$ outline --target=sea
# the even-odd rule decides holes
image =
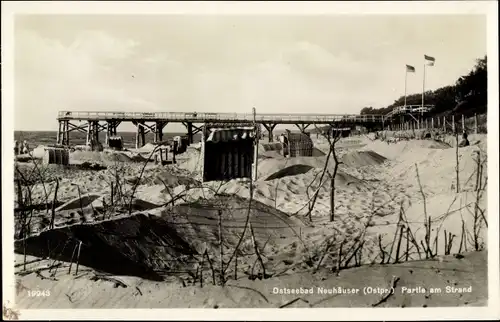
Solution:
[[[47,146],[48,145],[53,145],[57,143],[57,131],[14,131],[14,139],[21,142],[26,140],[31,148],[41,145]],[[118,132],[117,135],[123,137],[123,143],[125,148],[135,148],[135,140],[136,132]],[[86,133],[85,133],[75,131],[70,133],[70,145],[85,145],[86,141]],[[175,136],[179,136],[186,135],[186,133],[163,133],[163,140],[166,140]],[[146,142],[154,142],[154,133],[148,133],[146,136]],[[201,141],[201,135],[196,133],[193,137],[193,141],[196,143]],[[103,144],[105,141],[105,133],[99,133],[99,139]]]

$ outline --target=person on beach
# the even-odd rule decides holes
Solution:
[[[22,149],[22,153],[24,154],[28,154],[29,152],[29,148],[28,144],[26,140],[23,141]]]
[[[288,145],[288,141],[284,134],[282,134],[279,136],[279,140],[282,145],[282,150],[283,156],[287,156],[288,152],[287,154]]]
[[[468,140],[468,136],[466,130],[463,130],[463,134],[462,136],[464,144],[464,146],[469,146],[470,144]]]

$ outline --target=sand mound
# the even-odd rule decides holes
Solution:
[[[375,141],[371,142],[361,149],[364,151],[373,151],[389,159],[399,159],[404,155],[418,153],[416,154],[428,153],[423,151],[447,150],[450,146],[448,141],[428,140],[410,140],[408,141],[401,141],[394,143],[390,143],[379,141]]]
[[[16,308],[25,309],[87,309],[91,307],[95,309],[126,309],[203,308],[208,311],[217,308],[265,308],[274,309],[287,305],[287,308],[303,307],[308,308],[371,308],[383,298],[380,294],[365,294],[361,291],[347,296],[327,295],[315,291],[309,294],[287,294],[272,296],[273,288],[281,289],[320,285],[325,289],[337,288],[362,290],[367,285],[386,285],[390,283],[392,276],[397,276],[402,281],[409,281],[411,287],[428,285],[443,290],[451,284],[457,287],[472,287],[472,292],[449,294],[445,296],[434,296],[428,292],[410,293],[401,292],[402,283],[395,286],[399,296],[390,296],[379,306],[384,308],[467,307],[471,310],[475,307],[488,305],[488,252],[465,253],[463,258],[458,259],[452,255],[430,260],[424,260],[391,265],[382,265],[376,264],[342,271],[342,278],[325,270],[276,276],[271,279],[252,281],[239,275],[237,281],[231,280],[226,287],[211,286],[211,278],[205,281],[204,286],[188,287],[174,283],[162,284],[131,277],[118,277],[108,276],[107,280],[97,280],[93,274],[75,277],[67,273],[67,268],[56,270],[54,279],[46,278],[42,279],[33,274],[15,277],[19,284],[29,289],[50,289],[51,296],[35,300],[26,292],[18,292],[16,299]],[[31,270],[52,264],[47,259],[27,266]],[[23,255],[17,255],[15,259],[16,266],[23,262]],[[33,259],[28,255],[28,261]]]
[[[258,178],[266,178],[272,175],[277,171],[284,169],[293,165],[304,165],[309,166],[313,168],[323,168],[326,161],[326,157],[300,157],[286,158],[282,157],[278,158],[272,158],[264,159],[259,162],[258,169]],[[333,168],[334,164],[333,158],[329,162],[329,167]]]
[[[178,160],[178,164],[177,165],[179,169],[185,170],[194,175],[200,174],[202,169],[203,161],[202,154],[198,151],[195,149],[191,149],[193,150],[188,150],[185,154],[183,160]]]
[[[87,207],[97,199],[102,197],[102,195],[98,194],[87,194],[80,197],[75,198],[67,202],[56,209],[56,212],[60,211],[78,209]]]
[[[373,165],[377,165],[381,164],[385,162],[386,158],[372,151],[354,151],[344,155],[342,158],[342,162],[346,165],[352,167],[359,167]]]
[[[169,187],[176,187],[181,185],[190,186],[196,185],[200,183],[194,179],[194,178],[186,176],[178,175],[173,174],[165,171],[158,174],[152,179],[152,184],[159,185],[159,184],[166,185]]]
[[[112,162],[130,162],[131,160],[131,158],[126,155],[126,154],[118,152],[106,152],[101,154],[102,160],[103,161],[107,163]]]
[[[147,143],[142,147],[137,150],[137,151],[141,153],[151,153],[155,148],[157,146],[151,143]]]
[[[312,156],[314,157],[325,156],[326,154],[326,153],[319,149],[315,147],[313,149]]]
[[[148,186],[157,185],[166,186],[170,188],[174,188],[181,185],[190,186],[194,186],[199,184],[199,182],[193,178],[183,175],[173,173],[166,171],[161,171],[161,172],[148,175],[141,178],[139,184]],[[138,176],[129,176],[124,178],[128,183],[134,185],[138,182],[139,178]]]
[[[31,154],[33,158],[42,159],[44,156],[46,152],[46,150],[45,152],[46,146],[42,145],[40,145],[34,149],[33,150]]]
[[[199,247],[208,247],[218,251],[218,213],[221,211],[224,239],[229,248],[236,245],[244,228],[247,216],[249,212],[247,199],[234,195],[223,194],[209,200],[200,199],[196,202],[177,206],[170,210],[165,210],[162,214],[163,218],[176,226],[182,236],[188,240],[191,245],[202,251]],[[263,203],[253,200],[250,212],[250,221],[254,230],[256,239],[264,242],[268,240],[268,246],[272,247],[283,243],[282,237],[296,237],[295,229],[303,225],[298,219],[292,218],[280,211]],[[250,240],[245,240],[244,245],[249,246]],[[246,237],[250,238],[249,233]]]
[[[95,163],[105,163],[107,164],[119,162],[132,162],[131,158],[122,152],[115,152],[105,151],[101,152],[93,151],[75,151],[70,154],[70,159],[72,163],[92,162]]]
[[[144,162],[148,159],[139,154],[136,154],[131,157],[130,156],[130,161],[135,162]]]
[[[45,257],[50,256],[51,258],[69,262],[76,246],[82,241],[79,262],[83,265],[114,274],[139,276],[155,280],[163,280],[153,268],[166,269],[160,260],[168,263],[185,254],[194,254],[193,250],[176,234],[174,229],[166,225],[164,221],[157,217],[139,214],[130,217],[96,223],[89,225],[75,225],[47,231],[26,240],[26,252],[35,256]],[[14,245],[17,252],[22,252],[22,242],[18,241]],[[158,250],[157,256],[152,255]],[[47,245],[52,245],[51,250]]]
[[[71,161],[82,162],[86,161],[91,162],[101,162],[102,160],[101,153],[99,152],[85,151],[75,151],[71,153],[70,154],[70,159]]]
[[[314,168],[308,165],[298,164],[297,165],[293,165],[286,168],[280,170],[274,173],[265,179],[265,181],[267,181],[282,178],[288,176],[292,176],[306,173],[310,170]]]
[[[243,198],[225,195],[212,200],[178,206],[162,212],[160,216],[154,215],[138,214],[89,224],[68,226],[46,231],[26,239],[26,254],[40,257],[48,257],[65,261],[70,261],[74,248],[81,240],[80,264],[114,274],[138,276],[154,280],[161,280],[172,271],[195,270],[196,256],[208,249],[209,254],[219,253],[218,224],[219,212],[222,218],[222,229],[225,251],[228,260],[244,229],[248,211],[248,201]],[[286,214],[253,200],[250,212],[255,238],[268,248],[284,242],[289,242],[290,238],[296,235],[294,228],[301,225],[300,221],[289,218]],[[246,253],[252,253],[251,235],[247,232],[241,246],[240,259]],[[23,252],[23,241],[17,239],[14,250],[19,253]],[[211,260],[217,261],[214,255]]]
[[[437,149],[447,149],[451,147],[450,145],[445,142],[437,140],[431,140],[429,141],[428,142],[428,148]]]

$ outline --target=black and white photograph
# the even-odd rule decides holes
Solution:
[[[158,2],[22,2],[2,3],[2,136],[3,318],[8,319],[99,317],[173,318],[284,319],[387,319],[499,317],[498,298],[498,3],[493,1],[361,3],[351,2]],[[253,314],[248,309],[277,309]]]

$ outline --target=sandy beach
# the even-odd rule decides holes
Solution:
[[[485,188],[487,181],[486,134],[469,135],[470,146],[456,148],[453,137],[444,137],[440,140],[406,140],[390,143],[366,135],[340,139],[335,148],[339,163],[335,178],[334,217],[331,221],[331,178],[335,165],[325,138],[314,139],[315,156],[286,158],[260,144],[258,174],[252,188],[249,180],[201,182],[201,150],[199,144],[192,144],[185,153],[178,156],[178,164],[161,166],[146,161],[152,146],[129,152],[71,152],[69,167],[17,162],[16,177],[30,193],[31,213],[16,212],[16,279],[18,284],[17,303],[22,308],[215,307],[353,307],[376,306],[399,307],[486,305],[487,293],[486,239],[488,214]],[[384,294],[363,294],[365,286],[390,288],[392,282],[397,290],[393,296],[377,304]],[[359,289],[357,295],[324,294],[316,288],[330,289],[340,287]],[[30,223],[27,239],[18,239],[23,216],[29,217]],[[50,290],[50,296],[30,296],[26,289]],[[419,286],[428,290],[414,296],[401,290]],[[479,152],[483,169],[479,179],[476,159]],[[428,294],[431,287],[443,289],[440,296]],[[297,294],[280,294],[280,289],[299,289]],[[300,293],[300,289],[315,288],[313,294]],[[456,156],[459,160],[459,183],[457,188]],[[54,229],[48,226],[54,213]],[[447,286],[461,291],[445,292]]]

